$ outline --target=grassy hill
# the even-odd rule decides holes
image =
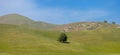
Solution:
[[[0,19],[0,24],[6,24],[19,25],[27,27],[37,29],[35,28],[40,29],[51,29],[57,26],[58,25],[46,23],[45,22],[35,21],[32,20],[27,17],[17,14],[9,14],[7,15],[1,16]]]
[[[31,28],[36,29],[43,29],[52,30],[50,29],[55,30],[63,31],[61,30],[75,31],[88,30],[92,30],[103,27],[114,27],[112,26],[116,27],[115,26],[117,27],[118,25],[111,24],[107,23],[99,22],[77,22],[68,24],[60,25],[52,24],[44,22],[39,21],[35,21],[30,19],[27,17],[17,14],[7,14],[9,15],[0,16],[0,24],[6,24],[17,25]]]
[[[17,14],[9,14],[7,15],[1,16],[0,21],[0,23],[7,24],[22,25],[27,24],[32,24],[32,22],[35,22],[27,17]]]
[[[113,24],[101,22],[76,22],[74,23],[66,24],[56,27],[55,30],[64,31],[69,32],[76,31],[89,30],[94,30],[100,28],[107,28],[105,27],[110,28],[116,28],[120,26],[120,25],[116,24]]]
[[[68,37],[68,42],[70,42],[70,44],[59,43],[57,40],[59,36],[60,32],[56,31],[39,30],[35,29],[28,28],[16,25],[0,24],[0,55],[120,55],[120,29],[118,28],[110,28],[112,27],[106,28],[102,28],[93,30],[89,30],[74,32],[68,32],[66,33]]]

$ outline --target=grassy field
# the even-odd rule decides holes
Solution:
[[[102,28],[94,30],[88,30],[76,32],[70,32],[66,33],[68,37],[68,42],[70,42],[69,44],[61,43],[60,43],[56,40],[59,38],[60,32],[56,31],[37,30],[13,25],[8,25],[0,24],[0,55],[120,55],[120,29],[114,28]]]

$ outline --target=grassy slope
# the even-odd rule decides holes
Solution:
[[[88,31],[74,32],[70,32],[66,34],[68,35],[70,44],[65,44],[57,42],[57,38],[58,38],[60,33],[56,31],[49,31],[37,30],[25,28],[19,26],[11,25],[6,25],[0,24],[0,55],[112,55],[117,54],[119,55],[120,51],[119,48],[120,50],[120,37],[118,36],[120,36],[119,32],[120,34],[120,29],[110,28],[103,28],[96,30]]]
[[[0,23],[2,24],[6,24],[19,25],[27,27],[30,27],[36,29],[51,29],[57,26],[58,25],[52,24],[51,24],[39,21],[39,22],[32,20],[27,17],[17,14],[7,14],[9,15],[0,16]]]
[[[9,14],[7,15],[1,16],[0,21],[0,23],[6,24],[10,24],[19,25],[29,24],[33,23],[33,20],[32,20],[27,17],[17,14]]]

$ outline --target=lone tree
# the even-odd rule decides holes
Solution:
[[[108,23],[108,21],[106,20],[104,20],[104,23]]]
[[[116,22],[112,22],[112,24],[116,24]]]
[[[67,38],[68,38],[66,34],[65,33],[61,33],[59,38],[58,41],[62,43],[67,43]]]

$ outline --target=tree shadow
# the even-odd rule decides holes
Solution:
[[[61,43],[70,44],[70,42],[69,42],[63,42]]]

